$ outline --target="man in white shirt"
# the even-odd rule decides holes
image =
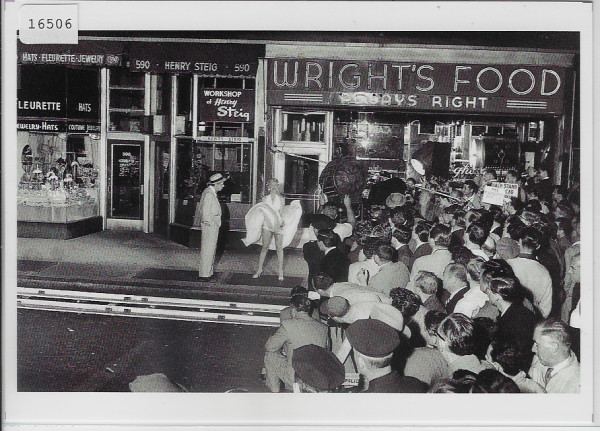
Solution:
[[[480,286],[481,275],[483,270],[483,265],[485,260],[480,257],[472,258],[467,265],[467,280],[469,285],[469,289],[460,300],[459,300],[454,308],[454,312],[463,314],[471,318],[475,318],[480,310],[482,309],[488,300],[487,294],[481,291]]]
[[[479,195],[479,188],[475,182],[471,180],[467,180],[464,184],[463,189],[464,196],[467,200],[464,208],[465,210],[476,209],[480,209],[482,206],[481,199]]]
[[[409,287],[413,292],[417,293],[414,288],[414,282],[420,271],[428,271],[433,273],[439,278],[443,278],[443,273],[445,268],[452,259],[452,255],[447,248],[450,242],[451,232],[450,227],[442,224],[435,224],[430,231],[429,244],[432,249],[432,253],[428,255],[417,258],[413,265],[410,277],[411,282]]]
[[[343,319],[339,321],[343,323],[351,323],[358,318],[368,318],[373,304],[378,303],[386,303],[391,304],[391,298],[387,295],[372,290],[364,286],[348,282],[340,282],[334,283],[330,276],[324,273],[319,273],[314,278],[314,282],[315,288],[321,297],[329,298],[340,297],[346,300],[349,308],[355,308],[352,313],[348,313],[347,309],[343,314],[348,314],[348,319],[353,315],[359,315],[354,319],[349,320]],[[369,304],[368,308],[365,304]]]
[[[533,304],[544,318],[548,317],[552,308],[552,279],[547,269],[533,258],[532,252],[538,247],[537,241],[526,235],[518,241],[521,252],[517,258],[507,260],[521,284],[532,296]]]
[[[369,274],[368,279],[369,279],[378,273],[380,268],[373,258],[378,244],[374,239],[365,241],[359,254],[359,261],[351,264],[349,267],[348,276],[348,282],[356,284],[361,284],[366,280],[363,279],[359,280],[358,275],[364,270]]]
[[[469,286],[467,280],[467,274],[466,267],[459,263],[450,262],[446,267],[443,274],[443,287],[445,291],[442,295],[442,300],[448,314],[453,313],[456,306],[459,302],[469,290]]]
[[[559,320],[550,318],[543,321],[537,325],[534,334],[534,345],[532,350],[535,354],[529,373],[532,380],[539,384],[549,393],[580,393],[580,366],[575,355],[570,349],[571,339],[567,324]]]
[[[486,262],[489,258],[486,253],[482,250],[482,247],[485,243],[487,239],[488,235],[483,225],[479,222],[475,222],[470,224],[464,235],[465,248],[466,246],[474,255],[483,258]]]
[[[367,282],[367,273],[361,272],[358,276],[361,285],[366,285],[373,290],[388,295],[391,290],[398,287],[405,288],[409,281],[409,270],[402,262],[393,262],[393,248],[389,245],[384,243],[380,243],[377,248],[374,257],[375,262],[379,265],[379,272]]]
[[[349,195],[345,195],[343,199],[347,214],[347,222],[343,223],[337,223],[335,228],[333,230],[340,238],[342,242],[347,238],[351,236],[356,222],[354,213],[352,207],[351,199]],[[338,213],[339,207],[332,203],[325,203],[321,209],[321,213],[329,217],[334,221],[338,221]]]

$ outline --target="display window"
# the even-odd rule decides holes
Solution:
[[[225,187],[220,194],[220,200],[245,204],[251,203],[252,190],[251,183],[252,143],[210,143],[180,138],[177,145],[178,166],[176,184],[176,211],[175,222],[181,224],[192,225],[195,205],[205,187],[209,177],[216,172],[224,173],[226,180]]]
[[[175,223],[192,226],[195,207],[209,178],[213,173],[220,172],[227,178],[224,189],[218,194],[221,201],[230,203],[251,204],[252,196],[252,170],[254,134],[254,92],[255,80],[247,78],[197,77],[197,86],[195,91],[192,77],[182,76],[178,78],[177,116],[181,119],[177,139],[176,196]],[[194,100],[197,100],[197,125],[195,131],[186,126],[193,120]],[[197,97],[193,97],[193,91],[197,92]]]
[[[279,137],[280,141],[305,142],[318,143],[325,142],[325,113],[310,113],[282,112],[281,117],[280,135]]]
[[[418,115],[401,112],[388,112],[384,111],[370,112],[340,110],[334,112],[333,131],[333,157],[353,157],[365,164],[372,175],[384,172],[389,176],[414,177],[418,174],[412,170],[410,163],[411,156],[425,141],[434,141],[448,144],[451,169],[468,167],[471,171],[486,168],[494,168],[502,178],[510,170],[524,171],[528,166],[537,166],[548,158],[558,138],[557,120],[551,117],[537,118],[493,118],[470,116],[459,117],[447,115]]]
[[[142,120],[145,114],[145,95],[146,93],[145,74],[141,73],[134,73],[122,68],[110,69],[109,82],[109,115],[108,130],[111,132],[141,132],[142,128]]]
[[[36,65],[19,65],[18,70],[19,78],[17,96],[17,162],[18,170],[17,217],[20,222],[67,223],[99,216],[100,110],[100,95],[99,72],[97,68],[55,65]]]
[[[89,135],[43,134],[21,131],[16,134],[20,150],[18,154],[19,178],[17,198],[18,207],[17,212],[18,221],[25,222],[64,223],[81,220],[99,215],[99,186],[98,182],[99,140]]]

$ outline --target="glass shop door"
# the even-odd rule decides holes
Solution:
[[[296,199],[300,200],[303,209],[303,213],[312,213],[316,212],[318,205],[318,196],[317,192],[318,188],[319,168],[319,155],[301,155],[285,154],[284,165],[284,175],[285,179],[284,184],[284,193],[286,200],[286,204]]]
[[[170,144],[167,142],[156,142],[154,173],[154,233],[167,236],[169,223],[169,191],[170,183],[169,179],[171,158],[170,155]]]
[[[109,201],[108,214],[109,218],[120,220],[110,225],[143,229],[144,207],[143,142],[137,141],[109,141],[109,164],[110,168],[108,190]]]

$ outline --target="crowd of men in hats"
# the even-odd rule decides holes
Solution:
[[[281,312],[281,325],[266,343],[264,378],[270,391],[342,392],[567,393],[580,392],[579,333],[580,305],[579,190],[577,184],[569,190],[552,185],[545,168],[521,176],[510,170],[503,181],[518,184],[518,196],[506,199],[503,206],[485,204],[482,193],[489,184],[498,180],[496,172],[490,169],[456,189],[449,182],[429,181],[424,189],[415,187],[416,181],[408,178],[403,189],[388,196],[384,206],[374,206],[358,221],[348,196],[344,197],[343,208],[328,202],[311,221],[316,239],[303,246],[309,274],[309,287],[298,286],[291,290],[290,306]]]

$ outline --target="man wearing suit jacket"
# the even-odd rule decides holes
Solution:
[[[379,266],[379,272],[368,281],[367,286],[372,290],[388,295],[391,290],[397,288],[405,288],[409,281],[410,274],[406,265],[400,262],[393,262],[393,258],[394,250],[392,246],[383,243],[378,246],[374,256],[375,263]],[[358,278],[361,285],[366,281],[364,277],[359,274]]]
[[[463,189],[464,197],[466,198],[466,202],[463,207],[464,210],[476,209],[480,209],[482,207],[481,198],[479,192],[479,188],[476,183],[472,180],[467,180],[464,184]]]
[[[279,392],[281,380],[291,390],[294,383],[294,370],[292,364],[294,350],[300,347],[312,344],[327,349],[328,326],[308,315],[312,303],[305,295],[297,295],[291,299],[291,318],[282,321],[280,326],[276,333],[269,338],[265,346],[266,351],[264,361],[266,384],[272,392]]]
[[[444,302],[447,313],[449,314],[453,313],[456,306],[459,302],[469,290],[466,267],[464,265],[457,263],[449,263],[445,268],[443,274],[443,285],[444,291],[442,295],[442,301]]]
[[[519,290],[519,284],[518,279],[514,276],[506,275],[504,276],[497,276],[488,281],[482,283],[481,288],[488,296],[491,304],[495,305],[500,311],[500,315],[497,321],[497,330],[496,335],[500,338],[511,340],[520,348],[526,352],[531,350],[533,343],[533,337],[536,324],[536,318],[533,312],[523,305],[523,297]]]
[[[316,239],[318,231],[322,229],[331,229],[333,230],[336,225],[335,221],[323,214],[314,214],[311,220],[311,224],[309,228],[313,240],[306,242],[303,247],[303,255],[304,259],[307,263],[309,272],[308,281],[309,279],[309,286],[312,286],[313,277],[321,271],[321,265],[324,255],[319,247]]]
[[[432,226],[428,222],[424,221],[419,221],[414,227],[412,234],[412,240],[415,246],[409,265],[407,265],[410,271],[412,271],[412,268],[415,261],[420,257],[428,255],[432,253],[432,249],[429,243],[429,232]]]
[[[219,173],[211,176],[209,180],[208,185],[201,195],[201,198],[196,207],[193,226],[201,226],[202,230],[200,255],[199,276],[202,279],[210,279],[213,275],[215,257],[222,212],[220,203],[217,197],[217,193],[223,189],[225,178]]]
[[[437,297],[438,292],[442,286],[442,282],[434,273],[427,271],[419,271],[415,280],[415,290],[425,308],[430,311],[434,311],[446,313],[446,309]]]
[[[535,328],[533,350],[535,354],[531,367],[528,373],[532,380],[544,387],[547,393],[579,393],[581,384],[580,365],[575,354],[571,349],[571,338],[567,324],[557,319],[550,318],[543,321]]]
[[[431,229],[429,235],[429,245],[433,251],[428,255],[418,258],[414,263],[411,272],[411,284],[413,284],[419,271],[424,270],[434,273],[438,278],[442,278],[445,267],[452,259],[452,255],[447,248],[450,242],[450,236],[451,232],[449,227],[442,224],[436,224]],[[410,287],[414,292],[414,285]]]
[[[321,262],[321,271],[326,273],[332,278],[334,282],[344,282],[348,281],[348,272],[350,264],[348,257],[341,252],[337,247],[340,241],[338,236],[332,229],[321,229],[317,235],[317,243],[324,256]]]
[[[412,229],[406,226],[400,226],[394,230],[392,234],[391,245],[395,248],[397,256],[395,261],[405,264],[409,269],[411,260],[413,254],[410,249],[409,244],[412,236]]]
[[[548,204],[552,202],[552,194],[554,185],[548,174],[548,169],[544,166],[540,166],[538,169],[538,173],[539,181],[532,187],[538,197],[543,200]]]

